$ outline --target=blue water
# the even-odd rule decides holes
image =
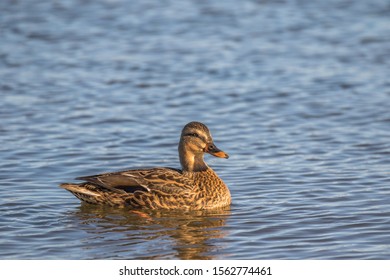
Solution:
[[[117,0],[95,1],[68,0],[62,1],[0,1],[0,259],[390,259],[390,3],[385,0],[350,1],[197,1],[125,1]],[[216,144],[231,156],[228,160],[206,157],[207,161],[231,189],[233,201],[230,209],[210,212],[148,212],[149,218],[143,218],[129,211],[85,205],[57,185],[62,182],[72,182],[74,177],[143,166],[162,166],[179,167],[177,146],[181,129],[188,121],[203,121],[211,130]]]

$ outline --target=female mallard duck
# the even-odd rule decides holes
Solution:
[[[67,183],[61,184],[61,187],[69,191],[81,200],[89,203],[143,209],[188,209],[195,210],[220,208],[231,204],[231,198],[229,189],[213,170],[204,162],[204,153],[208,153],[217,157],[228,158],[227,154],[215,146],[209,130],[205,125],[199,122],[190,122],[183,128],[178,149],[182,170],[169,168],[136,169],[77,178],[86,182],[79,184]]]

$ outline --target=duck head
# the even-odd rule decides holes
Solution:
[[[208,167],[204,160],[204,153],[208,153],[214,156],[222,158],[229,158],[228,154],[221,150],[217,148],[212,139],[211,134],[207,126],[199,122],[191,122],[184,126],[182,131],[179,146],[179,155],[181,164],[184,171],[188,171],[193,172],[206,170]]]

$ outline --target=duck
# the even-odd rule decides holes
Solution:
[[[144,169],[133,169],[75,178],[83,183],[64,183],[59,186],[70,192],[80,200],[89,204],[104,205],[123,208],[153,210],[165,209],[188,210],[202,210],[223,208],[231,204],[231,195],[227,186],[212,168],[208,166],[204,160],[204,154],[207,153],[219,158],[229,158],[228,154],[221,150],[215,145],[209,129],[206,125],[200,122],[194,121],[185,125],[181,133],[178,150],[181,169],[166,167],[160,167]]]

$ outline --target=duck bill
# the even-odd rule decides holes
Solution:
[[[229,158],[229,155],[223,151],[217,148],[214,144],[207,145],[206,152],[216,157],[225,158]]]

